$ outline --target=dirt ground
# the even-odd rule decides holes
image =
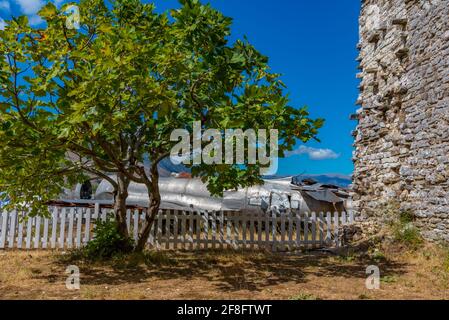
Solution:
[[[429,246],[416,251],[382,249],[363,256],[348,254],[338,255],[320,252],[292,254],[275,254],[259,252],[223,252],[215,251],[151,253],[119,259],[106,263],[90,263],[73,260],[72,254],[48,251],[0,251],[0,299],[7,299],[276,299],[449,299],[449,254],[436,246]],[[72,291],[66,288],[66,266],[76,264],[81,269],[80,289]],[[367,276],[366,269],[369,265],[379,266],[381,275],[380,290],[368,290],[365,285]]]

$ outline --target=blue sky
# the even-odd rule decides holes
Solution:
[[[278,174],[321,173],[334,173],[351,174],[353,169],[351,158],[353,150],[351,132],[355,127],[355,122],[349,120],[349,115],[355,111],[354,103],[358,94],[357,88],[358,82],[355,77],[357,64],[355,60],[357,54],[356,45],[358,41],[358,16],[361,2],[357,0],[336,1],[332,0],[203,0],[234,19],[231,41],[246,36],[257,49],[270,58],[270,64],[274,72],[281,73],[288,88],[293,106],[308,106],[312,117],[321,117],[326,119],[325,126],[320,130],[319,137],[321,143],[311,142],[297,148],[293,155],[280,160]],[[2,19],[22,13],[31,17],[31,22],[38,24],[39,20],[34,16],[37,9],[47,1],[41,0],[0,0],[0,28],[2,24]],[[176,0],[154,0],[159,11],[163,11],[180,6]]]

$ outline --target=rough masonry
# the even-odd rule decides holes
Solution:
[[[417,218],[417,223],[426,239],[449,239],[449,0],[364,0],[362,4],[360,23],[359,61],[360,95],[356,103],[360,107],[352,117],[359,122],[354,132],[355,142],[354,161],[355,165],[353,189],[355,206],[364,217],[375,217],[383,214],[378,208],[388,202],[399,201],[402,210],[412,210]]]

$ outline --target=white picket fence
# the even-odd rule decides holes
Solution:
[[[339,226],[352,223],[354,219],[353,213],[334,213],[286,214],[281,216],[273,214],[247,214],[239,212],[203,212],[168,210],[160,210],[148,241],[148,247],[160,250],[165,249],[169,250],[219,248],[245,249],[264,248],[277,251],[334,246],[338,245],[338,238]],[[0,217],[0,249],[14,248],[21,249],[66,249],[82,247],[94,237],[94,229],[96,221],[100,219],[104,221],[111,210],[102,208],[97,204],[95,208],[67,207],[49,207],[49,217],[27,217],[26,213],[15,211],[2,213]],[[139,231],[144,221],[144,213],[140,210],[133,210],[129,209],[127,215],[128,230],[134,239],[138,238]]]

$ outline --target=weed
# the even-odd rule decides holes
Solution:
[[[98,221],[95,228],[95,238],[87,243],[86,247],[79,249],[71,250],[67,256],[62,258],[62,260],[76,261],[83,260],[97,261],[115,259],[120,259],[120,256],[132,252],[134,245],[132,240],[123,238],[117,230],[116,222],[112,219],[108,219],[105,221]]]
[[[411,222],[403,224],[404,223],[399,223],[394,226],[393,231],[394,236],[395,240],[406,245],[410,248],[415,250],[419,248],[423,243],[423,239],[417,227],[415,227]]]
[[[394,276],[385,276],[381,277],[380,281],[383,283],[393,283],[397,282],[397,278]]]
[[[443,262],[443,270],[447,273],[449,273],[449,249],[446,249],[445,252],[445,254]]]
[[[383,252],[376,248],[371,255],[371,258],[375,260],[376,262],[385,261],[386,259],[385,254]]]
[[[320,300],[320,299],[312,294],[304,293],[303,292],[291,297],[290,296],[289,300]]]

